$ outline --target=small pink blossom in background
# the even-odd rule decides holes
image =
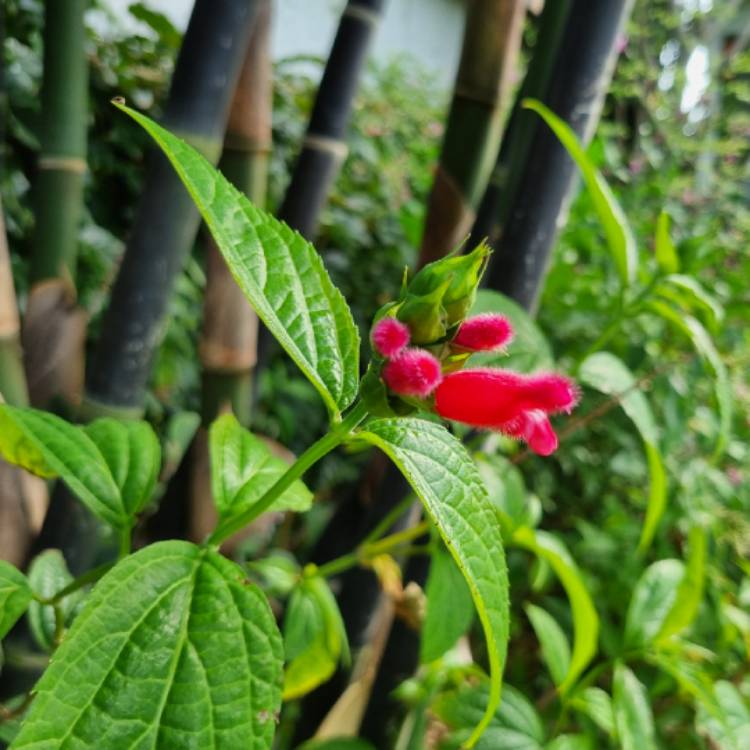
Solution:
[[[409,344],[410,338],[409,328],[403,323],[394,318],[387,317],[380,320],[374,327],[372,333],[372,342],[374,347],[381,356],[388,358],[396,356]]]
[[[484,313],[464,320],[452,342],[453,345],[469,351],[497,351],[512,341],[513,331],[511,324],[505,316],[493,313]]]
[[[442,377],[440,363],[432,354],[422,349],[412,348],[405,350],[386,363],[382,371],[382,377],[389,389],[398,395],[423,398],[431,394],[441,381]]]

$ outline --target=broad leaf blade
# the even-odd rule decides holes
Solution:
[[[607,395],[618,396],[621,407],[636,426],[644,442],[649,474],[650,483],[646,514],[639,544],[639,551],[645,552],[651,543],[666,506],[667,500],[667,481],[661,452],[658,445],[658,432],[655,419],[650,404],[640,389],[632,373],[619,358],[608,352],[598,352],[586,358],[580,365],[579,376],[581,382]]]
[[[695,279],[691,276],[675,273],[665,277],[657,288],[658,293],[689,311],[700,312],[705,319],[709,328],[713,333],[717,333],[725,315],[725,310],[716,298],[712,295]]]
[[[542,654],[551,674],[553,681],[556,686],[563,683],[569,671],[571,658],[570,649],[566,635],[555,619],[545,610],[532,604],[526,604],[525,610],[540,643]]]
[[[610,736],[614,733],[614,717],[612,701],[608,693],[597,687],[588,687],[579,694],[576,694],[571,703],[574,708],[584,713],[601,729]]]
[[[5,561],[0,560],[0,639],[4,638],[7,633],[26,610],[32,596],[32,592],[26,577],[13,565]]]
[[[224,414],[213,422],[209,431],[209,449],[211,465],[211,484],[214,501],[222,519],[232,518],[243,513],[253,506],[265,493],[289,468],[287,463],[273,454],[265,442],[242,427],[232,414]],[[312,505],[313,495],[301,480],[297,480],[276,500],[270,509],[277,511],[284,510],[305,511]]]
[[[491,502],[474,464],[462,444],[441,425],[416,419],[377,419],[367,424],[359,435],[385,452],[401,470],[420,498],[439,531],[448,549],[465,577],[485,632],[490,668],[491,687],[485,714],[468,741],[467,748],[475,744],[490,721],[499,702],[508,636],[508,584],[501,531]]]
[[[355,399],[359,381],[359,335],[346,301],[331,281],[319,256],[312,245],[286,225],[255,206],[191,147],[148,118],[121,104],[115,104],[148,132],[167,156],[191,195],[236,280],[261,319],[291,357],[317,389],[332,415],[336,416]]]
[[[120,491],[125,511],[131,516],[137,514],[148,502],[155,487],[161,465],[161,450],[158,439],[150,425],[143,421],[120,421],[110,418],[103,418],[86,425],[83,429],[99,450],[109,468]]]
[[[29,583],[35,594],[43,598],[50,598],[59,592],[72,582],[73,578],[68,569],[62,553],[56,549],[48,549],[41,553],[31,562],[28,573]],[[44,605],[34,600],[29,605],[27,616],[32,634],[40,647],[46,650],[53,650],[56,625],[55,611],[51,605]],[[69,615],[79,597],[73,595],[60,602],[63,616]]]
[[[613,704],[616,729],[622,750],[656,750],[654,723],[646,689],[629,668],[618,662],[615,668],[613,683]]]
[[[116,527],[129,525],[130,517],[123,505],[119,489],[104,458],[94,442],[79,428],[54,415],[33,409],[12,407],[0,403],[0,451],[8,461],[46,477],[59,476],[70,488],[73,493],[100,519]]]
[[[242,570],[213,551],[184,542],[156,543],[123,560],[99,582],[35,689],[37,696],[12,749],[52,750],[71,746],[112,750],[140,747],[204,747],[269,749],[281,696],[281,640],[272,614],[263,594],[243,580]]]
[[[591,161],[574,132],[566,123],[540,102],[530,99],[524,99],[523,107],[536,111],[555,134],[572,159],[577,164],[592,200],[595,209],[603,226],[610,251],[614,259],[623,284],[627,286],[634,282],[638,260],[635,239],[624,213],[607,182]]]

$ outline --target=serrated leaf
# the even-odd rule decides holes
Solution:
[[[588,687],[574,697],[571,703],[572,707],[584,713],[601,729],[606,733],[610,735],[614,734],[614,717],[612,701],[608,693],[597,687]]]
[[[473,619],[474,609],[471,594],[464,581],[462,574],[453,559],[441,545],[437,545],[433,550],[425,592],[427,601],[425,617],[421,635],[420,656],[421,662],[428,663],[438,658],[455,645],[456,641],[467,631]]]
[[[671,220],[669,214],[662,210],[658,216],[655,237],[655,255],[657,263],[662,270],[667,273],[676,273],[679,269],[679,258],[675,247],[670,235],[670,226]]]
[[[524,608],[540,643],[542,654],[547,665],[555,685],[559,685],[563,683],[569,671],[571,657],[569,644],[566,635],[555,619],[545,610],[532,604],[527,604]]]
[[[0,451],[6,460],[44,477],[59,476],[79,499],[100,519],[116,527],[124,527],[130,525],[130,517],[123,504],[120,491],[103,456],[92,439],[81,429],[52,414],[29,408],[17,408],[0,403]]]
[[[16,622],[26,610],[32,596],[32,591],[26,578],[14,565],[0,559],[0,639],[4,638]]]
[[[55,595],[74,580],[69,571],[62,553],[55,549],[48,549],[36,556],[30,564],[28,574],[29,585],[37,596],[47,599]],[[32,600],[29,605],[27,616],[32,634],[40,647],[47,650],[53,650],[56,625],[54,607]],[[78,598],[74,595],[63,599],[59,604],[63,617],[70,614]]]
[[[685,567],[681,561],[674,559],[664,559],[654,563],[645,570],[635,586],[627,613],[625,629],[625,642],[627,646],[635,647],[649,644],[655,640],[676,600],[678,588],[685,574]]]
[[[12,749],[52,750],[70,747],[115,750],[138,747],[198,748],[211,747],[226,750],[269,750],[281,697],[282,659],[281,639],[266,599],[257,588],[247,583],[240,568],[212,550],[179,541],[156,543],[126,558],[100,580],[35,689],[36,698]]]
[[[596,352],[588,357],[581,363],[578,375],[581,382],[605,394],[618,397],[622,408],[635,425],[643,439],[649,473],[650,485],[646,513],[639,543],[639,552],[644,553],[651,543],[666,507],[667,497],[667,482],[662,455],[658,445],[658,432],[652,409],[646,397],[638,387],[635,378],[625,364],[616,356],[608,352]]]
[[[508,636],[508,584],[501,531],[491,502],[475,466],[464,446],[441,425],[412,418],[380,419],[369,422],[358,435],[386,453],[402,472],[421,500],[467,582],[485,633],[490,669],[491,688],[484,716],[467,742],[467,747],[474,746],[492,717],[499,702]]]
[[[497,366],[524,372],[529,372],[554,367],[554,360],[550,346],[545,336],[531,317],[521,306],[507,296],[493,290],[481,289],[477,292],[476,300],[469,315],[475,315],[488,312],[499,313],[506,316],[513,327],[514,337],[506,353],[498,352],[476,353],[471,356],[470,361],[471,366]]]
[[[564,587],[570,603],[573,621],[574,640],[569,669],[565,678],[558,688],[559,692],[564,695],[573,685],[596,653],[599,629],[599,620],[596,610],[576,565],[563,543],[551,534],[526,527],[522,527],[513,532],[512,543],[527,549],[549,564]]]
[[[96,419],[82,429],[94,443],[105,461],[120,491],[123,506],[126,513],[132,517],[142,510],[151,497],[161,468],[161,448],[156,434],[148,423],[134,420],[120,421],[110,418]]]
[[[115,104],[148,132],[167,156],[192,197],[237,282],[263,322],[319,392],[334,418],[355,399],[359,381],[359,334],[346,301],[331,281],[315,248],[296,232],[253,204],[190,146],[143,115],[121,104]]]
[[[241,426],[233,414],[224,414],[213,422],[209,431],[209,445],[212,495],[221,519],[225,520],[242,514],[251,508],[265,493],[290,468],[287,463],[273,454],[265,442]],[[314,496],[301,480],[297,480],[279,496],[270,509],[274,511],[291,510],[301,512],[310,508]]]
[[[585,183],[595,210],[602,224],[609,248],[624,286],[632,284],[635,278],[638,261],[637,248],[633,234],[623,210],[606,181],[590,159],[575,133],[566,123],[540,102],[532,99],[525,99],[522,104],[526,108],[537,112],[554,133],[578,167]]]
[[[613,682],[613,706],[616,730],[622,750],[656,750],[654,723],[646,689],[630,669],[619,662],[615,668]]]

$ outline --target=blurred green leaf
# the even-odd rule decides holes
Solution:
[[[6,561],[0,560],[0,639],[4,638],[7,633],[26,610],[32,596],[32,591],[26,577],[14,566]]]
[[[622,750],[657,750],[653,717],[647,692],[643,685],[628,667],[621,663],[616,663],[613,681],[613,703],[615,724],[618,737]]]
[[[667,273],[677,273],[679,270],[679,258],[675,247],[670,235],[670,226],[671,220],[669,214],[662,210],[658,216],[655,237],[655,255],[657,263],[662,270]]]
[[[545,610],[532,604],[526,604],[524,608],[540,643],[542,654],[551,674],[554,683],[557,687],[564,682],[570,668],[571,657],[569,644],[566,635],[555,619]]]

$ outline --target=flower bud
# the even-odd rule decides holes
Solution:
[[[485,313],[465,319],[461,324],[456,335],[452,341],[452,346],[471,351],[498,351],[513,339],[513,330],[509,321],[505,316],[493,313]]]
[[[447,329],[446,320],[446,314],[441,301],[449,284],[447,280],[442,285],[424,294],[414,294],[409,290],[404,301],[398,309],[397,316],[399,320],[408,325],[413,343],[418,344],[430,344],[446,336]]]
[[[371,337],[374,349],[383,357],[390,358],[398,354],[409,344],[410,338],[410,334],[408,326],[396,319],[391,317],[384,317],[375,324],[372,330]]]
[[[382,378],[390,390],[398,395],[425,398],[437,387],[442,378],[440,362],[430,353],[423,349],[411,348],[406,349],[397,356],[386,363],[382,371]]]

